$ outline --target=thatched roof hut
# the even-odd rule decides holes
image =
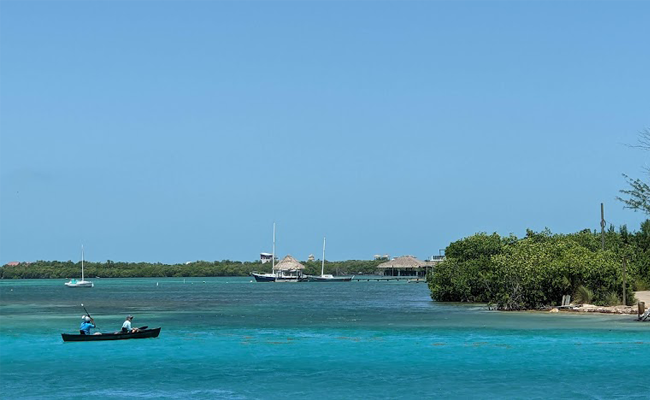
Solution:
[[[412,268],[420,268],[428,265],[427,263],[416,258],[412,256],[401,256],[389,261],[383,263],[378,265],[377,268],[382,269],[389,269],[393,268],[397,269]]]
[[[275,270],[281,271],[285,271],[302,270],[306,267],[303,265],[290,255],[285,256],[279,263],[275,265]]]
[[[383,275],[390,276],[411,276],[422,277],[426,276],[427,271],[431,269],[434,265],[420,260],[412,256],[402,256],[378,265],[377,268],[381,271]]]

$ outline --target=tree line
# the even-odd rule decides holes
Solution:
[[[437,266],[427,277],[432,299],[440,301],[479,302],[494,304],[498,309],[511,310],[534,309],[560,304],[563,295],[572,295],[575,302],[602,305],[632,304],[634,300],[632,291],[650,289],[650,220],[645,220],[638,232],[630,233],[625,225],[617,231],[611,226],[606,234],[604,250],[601,243],[601,234],[596,231],[585,230],[572,234],[552,234],[548,229],[541,232],[527,231],[525,237],[520,239],[514,236],[502,237],[497,234],[479,233],[452,243],[446,249],[446,260]],[[632,178],[623,173],[628,187],[619,191],[623,197],[616,197],[628,209],[650,215],[650,167],[645,167],[645,178]],[[639,133],[638,143],[631,147],[650,152],[650,129],[646,128]]]
[[[229,260],[217,261],[198,261],[185,264],[171,264],[140,262],[116,262],[109,260],[105,262],[84,262],[84,273],[87,278],[96,278],[169,277],[210,277],[233,276],[248,276],[252,271],[265,272],[271,272],[271,263],[233,261]],[[16,266],[4,265],[0,270],[0,279],[61,279],[80,278],[81,270],[81,262],[65,261],[37,261],[32,263],[22,263]],[[325,273],[339,275],[373,274],[377,272],[377,266],[383,261],[373,260],[350,260],[346,261],[325,261]],[[321,261],[308,261],[302,263],[305,267],[304,274],[321,274]]]
[[[505,237],[494,234],[479,233],[452,243],[445,250],[446,260],[439,264],[427,278],[432,298],[438,301],[490,303],[503,310],[537,309],[560,304],[563,295],[571,295],[577,302],[601,305],[622,305],[625,279],[625,304],[632,304],[635,290],[647,290],[650,286],[650,220],[645,220],[637,232],[630,233],[624,225],[618,231],[611,225],[605,234],[605,249],[601,249],[601,232],[586,230],[571,234],[553,234],[548,230],[537,232],[528,230],[522,239],[512,235]]]

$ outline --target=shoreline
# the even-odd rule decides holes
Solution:
[[[565,313],[594,313],[609,314],[632,315],[638,315],[638,303],[643,301],[646,305],[646,309],[650,308],[650,291],[635,291],[635,297],[637,301],[634,305],[626,306],[622,305],[614,306],[598,306],[590,304],[572,305],[565,307],[553,307],[547,312],[556,313],[562,312]]]

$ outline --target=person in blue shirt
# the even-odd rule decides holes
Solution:
[[[138,328],[132,328],[132,324],[133,316],[129,315],[130,316],[127,316],[125,321],[122,326],[121,331],[123,333],[135,333],[140,331],[140,329]]]
[[[95,324],[94,323],[94,319],[88,316],[83,316],[81,325],[80,326],[80,334],[85,335],[90,335],[90,329],[92,328],[96,328]]]

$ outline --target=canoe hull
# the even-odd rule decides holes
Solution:
[[[154,329],[148,329],[133,333],[123,333],[119,332],[115,333],[109,333],[98,335],[89,335],[71,334],[61,333],[64,342],[77,342],[94,341],[117,340],[139,339],[150,338],[155,338],[159,336],[161,328],[156,328]]]

